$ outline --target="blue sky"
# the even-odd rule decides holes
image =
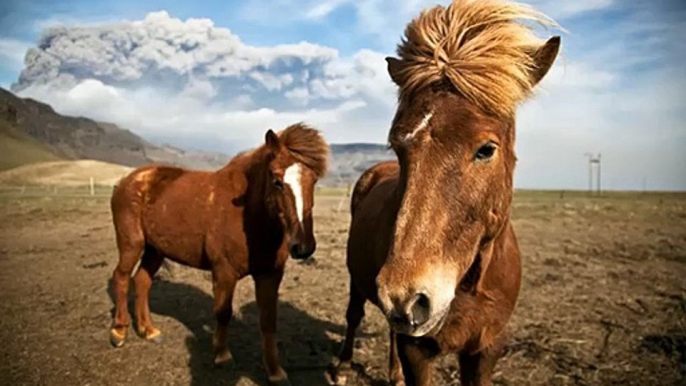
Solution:
[[[114,122],[153,140],[185,146],[232,152],[259,142],[266,126],[280,126],[302,118],[318,126],[332,142],[384,142],[395,107],[395,91],[385,72],[384,56],[392,55],[406,23],[423,8],[435,4],[435,0],[299,0],[196,1],[82,1],[11,0],[0,4],[0,85],[24,96],[32,96],[52,104],[58,111]],[[686,143],[686,43],[681,36],[686,28],[686,2],[675,0],[525,0],[557,20],[569,32],[563,35],[563,54],[533,100],[521,107],[519,118],[517,186],[543,188],[583,188],[586,183],[584,152],[603,152],[606,186],[617,189],[640,189],[645,176],[651,189],[686,189],[686,157],[682,149]],[[130,52],[115,52],[123,40],[127,42],[144,30],[146,55],[131,62]],[[54,45],[24,60],[26,50],[37,45],[41,36],[49,36]],[[67,26],[66,32],[49,32],[48,27]],[[190,42],[180,42],[190,31],[196,33]],[[102,55],[115,55],[111,61],[102,60]],[[173,49],[159,49],[162,42]]]

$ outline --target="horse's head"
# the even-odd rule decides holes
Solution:
[[[316,248],[316,242],[313,231],[313,219],[312,214],[314,202],[314,189],[318,179],[325,173],[329,147],[317,131],[301,124],[290,126],[277,134],[270,130],[266,133],[265,142],[270,155],[269,168],[267,175],[266,191],[267,199],[272,205],[282,223],[289,245],[289,252],[294,259],[305,259],[311,256]]]
[[[435,331],[445,318],[457,291],[483,294],[480,279],[487,268],[494,248],[493,241],[509,223],[515,155],[514,107],[547,72],[557,55],[560,39],[555,37],[544,43],[532,39],[528,28],[514,20],[538,15],[527,8],[495,1],[482,2],[457,0],[448,8],[438,7],[424,13],[407,27],[405,42],[397,49],[402,59],[388,58],[390,76],[400,88],[399,106],[389,134],[389,141],[399,160],[401,202],[388,258],[377,278],[380,304],[391,324],[399,332],[419,337]]]

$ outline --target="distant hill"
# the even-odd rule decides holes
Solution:
[[[88,185],[90,177],[94,178],[94,184],[113,186],[124,176],[132,171],[131,167],[91,160],[77,160],[75,161],[64,161],[44,162],[26,165],[0,172],[0,185],[20,186],[27,185],[42,185],[79,186]]]
[[[60,159],[89,159],[130,166],[138,166],[149,163],[156,162],[206,170],[221,167],[229,156],[218,156],[214,153],[190,152],[178,149],[153,145],[132,132],[120,128],[113,124],[98,122],[87,118],[66,116],[56,113],[49,105],[27,98],[20,98],[8,91],[0,88],[0,126],[3,139],[9,138],[9,143],[2,146],[16,149],[10,154],[0,153],[0,165],[6,168],[27,163]]]
[[[61,159],[48,148],[40,142],[13,130],[4,122],[0,122],[0,170],[4,170],[9,169],[29,163],[43,162],[48,161],[55,161]]]
[[[226,164],[231,156],[217,152],[188,150],[164,145],[155,145],[135,134],[110,123],[98,122],[87,118],[64,116],[54,111],[51,106],[29,98],[21,98],[6,90],[0,88],[0,171],[31,163],[64,160],[94,160],[133,167],[151,163],[162,163],[203,170],[215,170]],[[370,166],[381,161],[395,158],[394,154],[385,145],[364,143],[331,144],[331,153],[330,171],[321,184],[329,186],[346,186],[355,182],[361,173]]]
[[[331,159],[329,172],[322,183],[328,186],[346,186],[349,184],[354,184],[361,173],[371,166],[379,162],[391,159],[395,159],[395,154],[387,146],[379,144],[361,143],[354,143],[350,144],[331,144]]]

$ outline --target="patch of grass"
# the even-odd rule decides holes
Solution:
[[[316,190],[316,195],[321,196],[344,196],[348,193],[346,188],[323,187],[321,187]]]
[[[43,145],[29,138],[24,138],[20,135],[11,134],[6,127],[0,127],[0,171],[6,170],[27,164],[39,162],[57,161],[62,159],[54,154]]]

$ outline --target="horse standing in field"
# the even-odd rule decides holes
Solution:
[[[250,274],[253,278],[260,316],[263,356],[270,383],[288,384],[287,375],[279,364],[275,337],[278,290],[289,253],[294,259],[305,259],[312,255],[316,247],[313,231],[312,209],[315,183],[326,172],[329,148],[319,132],[302,124],[295,124],[276,134],[270,130],[266,133],[265,144],[254,150],[237,156],[217,172],[191,171],[169,166],[147,166],[136,170],[122,180],[113,193],[111,204],[119,254],[119,262],[113,274],[116,310],[110,334],[111,343],[117,348],[124,344],[130,322],[127,301],[130,275],[140,259],[140,267],[134,277],[137,333],[147,340],[158,341],[162,333],[152,325],[148,301],[152,279],[165,258],[193,267],[212,271],[214,306],[217,325],[212,339],[216,364],[231,362],[233,358],[226,344],[227,326],[232,315],[232,298],[237,281]]]
[[[408,25],[398,51],[400,59],[388,58],[388,72],[399,88],[399,105],[389,133],[389,142],[397,156],[397,161],[381,163],[367,170],[356,183],[352,199],[352,219],[347,250],[347,264],[351,276],[346,335],[337,366],[332,369],[335,383],[344,384],[352,356],[355,331],[364,315],[364,303],[369,300],[381,309],[391,326],[389,376],[393,384],[431,385],[432,363],[437,356],[458,353],[462,386],[490,385],[492,372],[504,340],[504,328],[514,309],[519,292],[521,275],[520,255],[510,219],[515,151],[515,110],[552,66],[559,50],[560,38],[554,37],[545,42],[534,37],[531,22],[556,27],[552,20],[527,6],[498,0],[456,0],[447,7],[437,6],[423,12]]]

